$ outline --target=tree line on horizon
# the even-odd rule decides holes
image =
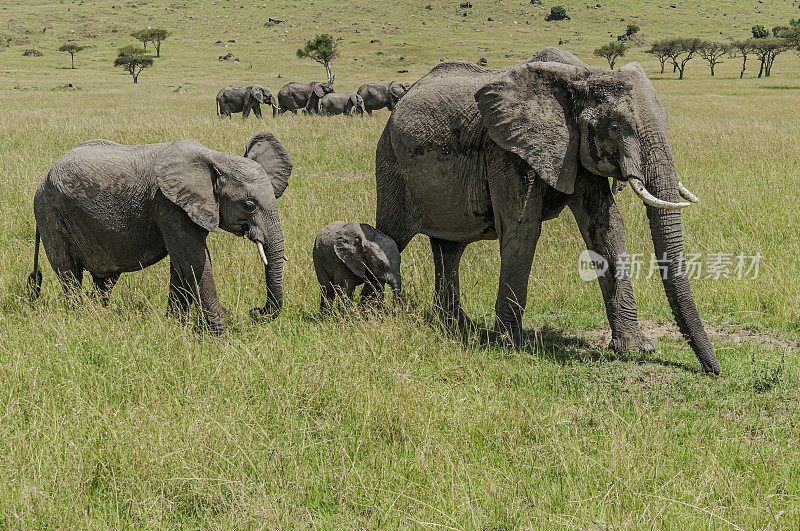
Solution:
[[[794,49],[800,53],[800,19],[792,19],[788,26],[776,26],[770,32],[762,25],[753,26],[751,30],[752,37],[744,40],[732,40],[728,42],[716,42],[697,38],[675,37],[655,41],[646,52],[656,57],[661,65],[661,74],[665,74],[665,68],[668,63],[672,65],[674,73],[679,73],[679,79],[683,79],[687,63],[698,56],[708,63],[711,75],[715,76],[715,67],[727,56],[731,58],[742,58],[741,79],[744,75],[749,57],[757,59],[760,65],[758,77],[770,77],[775,59],[778,55]],[[594,50],[594,55],[607,59],[609,68],[613,69],[617,59],[624,56],[628,47],[622,39],[615,41]],[[629,26],[627,35],[631,35]]]

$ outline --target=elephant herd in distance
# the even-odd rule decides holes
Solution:
[[[687,271],[680,210],[699,200],[682,184],[667,139],[667,112],[640,64],[633,62],[615,71],[589,66],[568,52],[548,46],[523,63],[496,70],[465,62],[441,63],[388,104],[392,111],[376,148],[376,224],[335,222],[318,232],[311,255],[320,289],[320,309],[327,312],[336,296],[351,298],[360,284],[362,305],[380,304],[386,284],[401,303],[400,255],[417,233],[429,237],[434,263],[434,306],[447,322],[474,330],[474,324],[460,306],[459,265],[466,246],[480,240],[499,240],[500,270],[492,338],[517,347],[529,344],[522,325],[533,258],[543,223],[570,208],[588,250],[600,255],[610,267],[597,277],[612,335],[609,349],[618,352],[654,351],[654,344],[641,329],[629,271],[623,266],[627,250],[622,217],[613,197],[628,185],[645,207],[665,293],[676,322],[706,372],[719,374],[720,366],[695,305]],[[91,272],[97,297],[105,303],[121,273],[139,270],[170,256],[168,311],[183,315],[190,303],[198,306],[208,328],[217,333],[225,328],[206,243],[207,235],[219,228],[252,241],[265,268],[266,304],[251,311],[253,319],[273,318],[283,307],[284,240],[277,202],[288,187],[293,161],[276,136],[261,130],[246,142],[243,157],[214,151],[191,139],[127,147],[107,140],[88,140],[56,160],[34,197],[36,245],[28,288],[35,299],[43,282],[38,262],[40,240],[68,298],[80,285],[84,270]],[[281,111],[307,108],[313,93],[320,101],[333,93],[329,84],[287,84],[276,98]],[[364,108],[375,110],[371,92],[375,87],[368,84]],[[274,106],[275,98],[263,89],[258,96]],[[259,100],[249,88],[236,92]]]
[[[411,84],[395,81],[384,83],[368,83],[361,85],[356,92],[335,93],[332,82],[289,82],[280,89],[276,97],[269,88],[259,85],[252,85],[245,87],[230,85],[220,90],[216,98],[216,109],[217,115],[230,118],[233,113],[241,113],[244,120],[252,111],[258,119],[262,117],[261,104],[271,106],[273,118],[285,112],[297,113],[302,110],[304,114],[331,116],[343,114],[349,116],[355,113],[363,116],[365,112],[371,116],[373,111],[385,108],[392,112],[399,99],[410,89]]]

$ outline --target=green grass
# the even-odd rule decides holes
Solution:
[[[739,60],[725,60],[713,80],[700,60],[689,63],[686,81],[656,74],[658,63],[634,48],[626,59],[642,61],[669,112],[671,145],[684,181],[703,201],[684,212],[688,252],[764,255],[759,279],[700,280],[692,285],[724,371],[718,379],[700,375],[694,353],[671,331],[669,310],[659,281],[642,277],[634,286],[644,329],[660,347],[655,354],[622,356],[604,350],[609,334],[598,286],[578,279],[575,262],[583,245],[570,213],[545,224],[531,276],[525,326],[535,332],[532,351],[508,350],[439,326],[431,309],[432,267],[428,242],[417,237],[403,256],[403,276],[412,307],[408,313],[360,316],[351,312],[320,321],[310,249],[318,229],[334,220],[374,221],[374,149],[389,113],[358,119],[284,116],[277,120],[217,120],[213,97],[224,84],[260,82],[276,91],[284,82],[322,77],[321,66],[294,58],[296,48],[319,32],[341,36],[342,55],[334,65],[337,91],[352,90],[365,81],[419,78],[442,59],[488,59],[490,68],[510,65],[563,38],[580,58],[601,64],[590,52],[635,20],[647,40],[680,33],[745,37],[754,23],[773,26],[800,14],[790,1],[757,2],[643,3],[601,0],[602,9],[587,9],[585,2],[564,2],[572,21],[545,24],[550,7],[520,1],[476,2],[465,18],[457,2],[424,7],[430,0],[413,0],[392,8],[321,2],[192,2],[3,2],[0,35],[17,39],[0,51],[0,422],[0,527],[451,527],[796,528],[800,522],[800,282],[800,219],[797,215],[800,59],[794,53],[779,56],[771,79],[738,78]],[[210,338],[166,316],[167,263],[122,277],[106,309],[88,299],[69,309],[47,263],[42,298],[31,306],[22,287],[33,261],[32,193],[54,160],[82,140],[102,137],[129,144],[193,138],[214,149],[241,154],[248,136],[259,129],[269,129],[284,143],[295,161],[291,184],[280,205],[287,245],[286,308],[272,324],[253,324],[246,311],[264,301],[263,271],[252,245],[223,232],[209,238],[218,287],[231,330],[222,338]],[[461,267],[465,309],[478,321],[490,323],[498,275],[497,242],[470,245]],[[117,46],[134,42],[127,34],[150,24],[173,31],[153,69],[144,71],[137,86],[112,63]],[[642,204],[627,189],[618,197],[631,253],[652,251]],[[76,71],[56,48],[69,37],[90,48],[76,55]],[[229,51],[244,59],[238,66],[216,60]],[[283,16],[288,23],[264,28],[268,16]],[[43,50],[41,58],[20,57],[25,47]],[[80,91],[54,90],[72,81]]]

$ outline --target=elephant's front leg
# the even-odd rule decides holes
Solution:
[[[160,224],[165,243],[176,277],[174,283],[171,274],[171,286],[181,284],[182,290],[188,294],[188,299],[194,301],[198,306],[205,322],[212,333],[221,333],[225,327],[223,313],[220,305],[212,272],[211,260],[206,245],[207,231],[193,223],[183,212],[175,210],[173,215],[166,216]],[[179,291],[175,291],[176,296],[170,299],[179,304]]]
[[[627,257],[627,249],[624,236],[624,227],[622,217],[614,201],[607,179],[583,171],[576,186],[575,194],[570,200],[568,204],[574,215],[587,248],[601,256],[608,265],[608,269],[598,279],[605,305],[608,319],[612,332],[612,338],[609,348],[617,352],[638,351],[654,351],[653,343],[643,334],[638,322],[638,314],[630,277],[627,268],[620,266]]]
[[[527,300],[527,290],[529,278],[536,247],[541,231],[541,221],[540,216],[529,216],[525,223],[514,224],[498,236],[500,240],[501,262],[498,292],[495,308],[496,321],[495,326],[495,333],[506,334],[515,346],[521,346],[524,340],[522,325],[522,319]],[[539,212],[535,205],[529,205]]]

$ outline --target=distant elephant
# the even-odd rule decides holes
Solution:
[[[299,109],[304,109],[309,114],[318,114],[319,110],[319,102],[326,94],[334,92],[332,82],[324,83],[314,81],[306,83],[290,82],[283,86],[278,93],[278,100],[281,113],[290,111],[296,114]]]
[[[399,301],[401,297],[400,253],[394,241],[383,233],[366,224],[337,221],[323,228],[316,237],[313,250],[313,260],[317,278],[321,288],[321,312],[330,308],[336,296],[345,296],[352,299],[355,288],[366,283],[376,290],[381,290],[386,283],[390,286],[395,300]]]
[[[266,104],[272,106],[273,119],[278,115],[278,104],[276,98],[268,88],[258,85],[253,85],[246,87],[241,87],[230,85],[220,90],[216,98],[217,115],[231,117],[231,113],[237,113],[242,112],[243,119],[248,117],[251,109],[258,118],[262,118],[260,104]]]
[[[622,217],[614,201],[607,178],[628,183],[646,205],[656,256],[663,271],[663,286],[678,325],[706,371],[719,373],[720,367],[695,306],[686,269],[680,209],[698,200],[681,184],[668,142],[666,111],[639,63],[630,63],[616,72],[588,66],[567,52],[548,47],[528,61],[500,70],[491,70],[466,62],[442,63],[415,84],[398,103],[381,136],[376,153],[377,229],[393,238],[401,252],[415,234],[422,233],[430,237],[435,267],[435,304],[451,318],[469,322],[460,305],[459,263],[466,245],[479,240],[500,239],[500,277],[495,309],[495,330],[518,345],[522,342],[522,317],[526,302],[529,276],[542,222],[557,217],[566,205],[571,209],[588,249],[601,256],[609,268],[598,278],[612,333],[610,348],[616,351],[654,350],[653,344],[641,330],[626,259],[627,254]]]
[[[342,114],[350,116],[354,108],[362,117],[365,111],[364,102],[360,95],[353,92],[347,92],[345,93],[333,93],[327,94],[321,99],[320,113],[323,115],[337,115]]]
[[[134,146],[121,145],[107,140],[92,140],[81,143],[56,161],[35,193],[36,243],[34,271],[28,279],[32,297],[38,296],[41,285],[38,257],[40,237],[50,263],[57,275],[67,296],[80,286],[85,269],[92,274],[96,294],[105,305],[120,273],[138,271],[170,256],[170,281],[168,303],[171,313],[183,313],[191,302],[198,303],[205,321],[212,333],[224,330],[224,317],[218,298],[206,241],[208,234],[220,228],[253,241],[264,264],[267,292],[267,304],[250,312],[252,316],[273,316],[281,310],[283,299],[282,277],[284,256],[284,241],[276,202],[287,187],[292,167],[291,159],[283,146],[270,132],[256,132],[248,141],[244,158],[212,150],[193,140]]]
[[[374,110],[387,108],[392,112],[400,98],[402,98],[413,84],[394,81],[385,83],[368,83],[361,86],[357,91],[364,101],[365,109],[370,116]]]

